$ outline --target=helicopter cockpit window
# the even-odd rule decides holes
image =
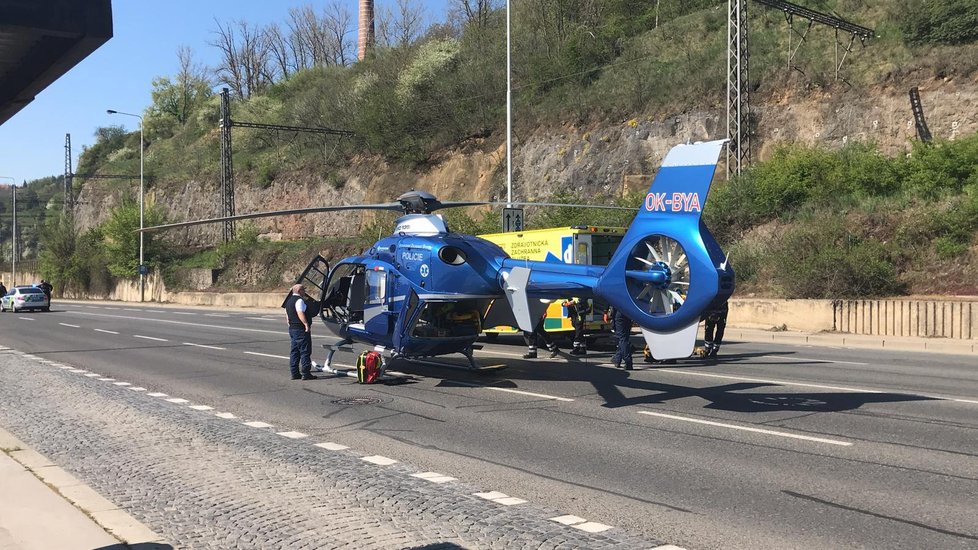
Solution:
[[[461,337],[470,338],[478,335],[482,331],[478,305],[475,301],[464,300],[456,302],[431,302],[425,303],[412,332],[412,336],[418,338],[448,338]]]
[[[372,304],[379,304],[386,302],[387,292],[387,271],[366,271],[367,297],[367,303]]]

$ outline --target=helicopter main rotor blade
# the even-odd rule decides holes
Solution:
[[[495,202],[491,203],[478,203],[481,204],[487,204],[497,206],[540,206],[563,207],[599,209],[616,210],[637,211],[640,209],[633,207],[628,207],[601,205],[587,204],[556,203],[536,202],[515,202],[511,203],[499,202]]]
[[[638,208],[628,207],[597,205],[562,203],[528,202],[515,202],[511,203],[499,202],[473,201],[459,201],[457,202],[440,202],[429,207],[431,211],[446,208],[476,206],[541,206],[564,207],[579,208],[602,209],[618,210],[637,211]]]
[[[353,210],[402,210],[402,205],[398,203],[389,203],[387,204],[374,204],[316,207],[299,209],[283,210],[244,214],[232,216],[166,224],[144,228],[138,232],[153,232],[176,228],[207,224],[267,217],[292,215]]]

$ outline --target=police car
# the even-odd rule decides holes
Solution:
[[[40,288],[28,286],[19,286],[10,289],[8,293],[0,299],[0,311],[11,311],[15,312],[27,310],[35,310],[50,311],[50,302],[46,295]]]

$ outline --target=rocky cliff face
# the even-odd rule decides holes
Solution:
[[[638,118],[603,122],[586,127],[568,125],[535,129],[514,142],[514,201],[542,200],[560,191],[573,191],[595,198],[620,195],[626,185],[645,187],[649,178],[628,176],[653,174],[664,156],[676,143],[723,138],[726,132],[725,110],[692,111],[656,120]],[[321,177],[299,172],[282,172],[268,188],[260,188],[244,174],[237,176],[236,213],[331,205],[388,202],[409,189],[424,189],[444,200],[505,200],[505,138],[498,134],[488,139],[473,141],[443,154],[422,171],[390,165],[375,157],[357,157],[339,177],[341,187],[327,182]],[[784,94],[753,106],[756,127],[753,142],[755,161],[767,158],[778,144],[794,142],[838,148],[853,140],[874,142],[889,156],[905,151],[916,132],[907,94],[910,84],[873,89],[850,89],[833,94]],[[934,137],[950,139],[978,132],[978,78],[934,79],[918,84],[927,121]],[[267,239],[295,239],[315,235],[352,235],[376,217],[372,212],[348,212],[252,220]],[[220,209],[220,183],[215,179],[206,181],[191,181],[179,186],[169,183],[165,196],[150,187],[146,202],[163,205],[172,221],[217,217]],[[76,215],[83,229],[97,225],[120,200],[118,193],[90,182],[82,191]],[[171,231],[169,238],[186,245],[209,245],[220,241],[222,224]]]

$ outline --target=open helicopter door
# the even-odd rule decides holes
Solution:
[[[307,266],[299,276],[295,279],[296,283],[301,284],[306,288],[307,296],[304,300],[306,304],[306,312],[311,318],[322,314],[324,290],[329,269],[328,261],[317,255]],[[286,302],[283,302],[282,307],[286,307]]]
[[[325,296],[326,286],[330,267],[328,261],[320,255],[316,255],[302,272],[296,279],[296,283],[302,284],[307,287],[307,292],[314,301],[321,305]]]

